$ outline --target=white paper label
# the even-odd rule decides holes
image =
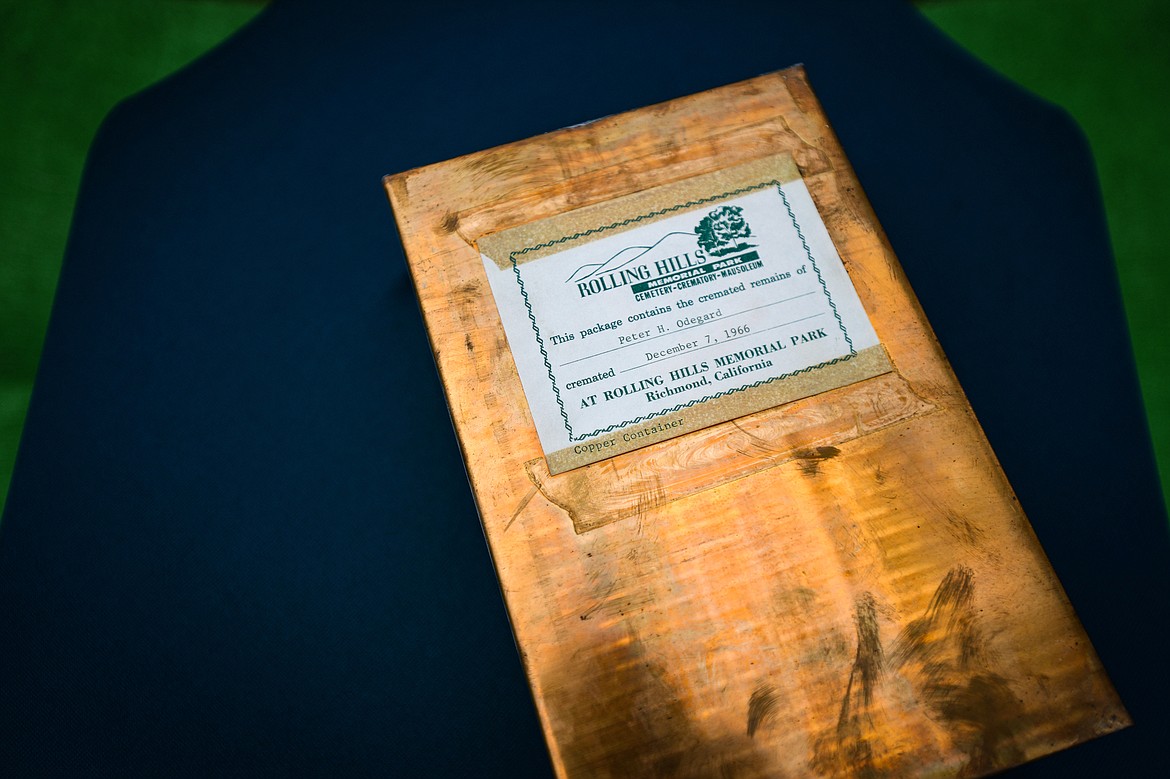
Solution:
[[[542,226],[496,240],[480,241],[485,268],[551,472],[555,473],[887,371],[889,364],[848,276],[802,179],[780,181],[777,177],[594,225],[586,211],[554,218],[574,231],[561,237]],[[631,205],[654,203],[651,191],[631,198]],[[523,236],[543,233],[553,237],[525,246]]]

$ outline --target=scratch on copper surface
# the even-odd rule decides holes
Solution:
[[[583,621],[588,620],[594,612],[601,608],[614,593],[618,585],[618,580],[612,580],[605,591],[599,595],[595,597],[594,603],[579,615],[579,619]]]
[[[527,172],[529,167],[524,160],[513,154],[509,154],[506,150],[494,150],[494,151],[475,156],[469,160],[473,178],[478,181],[481,177],[485,179],[500,178],[505,178],[510,175],[521,175]]]
[[[775,718],[780,705],[779,697],[775,688],[767,685],[760,685],[752,694],[749,701],[747,723],[747,735],[753,738],[759,728],[767,724]]]
[[[479,297],[479,285],[476,281],[472,280],[456,286],[452,291],[455,296],[466,299],[474,299]]]
[[[731,420],[731,424],[745,436],[751,443],[765,454],[770,455],[781,453],[782,449],[772,444],[765,439],[748,431],[741,426],[737,420]],[[754,454],[744,449],[736,446],[736,451],[741,454],[748,455]]]
[[[880,640],[874,596],[866,591],[857,600],[855,607],[855,618],[857,638],[857,648],[854,665],[846,695],[847,700],[852,688],[855,674],[860,684],[863,704],[868,707],[872,702],[874,687],[882,672],[882,666],[884,661],[883,650]]]
[[[984,642],[978,612],[974,605],[974,573],[965,566],[956,566],[948,571],[936,590],[923,616],[907,625],[896,639],[891,654],[892,666],[902,670],[915,681],[934,717],[947,727],[957,748],[967,755],[967,760],[959,776],[978,776],[1024,761],[1025,755],[1015,742],[1015,731],[1028,728],[1023,704],[1013,691],[1008,680],[994,668]]]
[[[660,477],[656,474],[651,477],[651,484],[648,488],[643,486],[638,493],[634,514],[641,520],[646,512],[656,508],[666,502],[666,494]]]
[[[855,655],[843,696],[835,729],[822,733],[815,743],[813,765],[818,771],[835,773],[846,772],[852,776],[874,779],[890,774],[881,764],[881,758],[887,750],[883,744],[872,716],[876,686],[883,672],[885,658],[880,639],[875,598],[870,592],[863,592],[855,601],[854,612],[857,646]]]
[[[983,530],[971,522],[968,518],[957,513],[948,511],[943,513],[943,517],[948,527],[956,538],[962,542],[971,545],[979,544],[983,536]]]
[[[539,490],[536,486],[533,486],[518,504],[511,517],[504,527],[504,532],[507,532]]]

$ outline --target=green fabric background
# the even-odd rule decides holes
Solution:
[[[5,499],[42,342],[86,152],[103,116],[119,100],[170,74],[230,35],[262,9],[263,3],[222,0],[59,0],[36,2],[0,0],[0,506]],[[1170,157],[1165,148],[1170,135],[1170,51],[1162,39],[1170,29],[1170,6],[1160,0],[956,0],[935,0],[918,4],[924,14],[977,57],[1027,89],[1068,110],[1086,130],[1096,158],[1142,386],[1165,493],[1170,482],[1170,361],[1161,347],[1163,303],[1170,291],[1170,274],[1159,232],[1170,203]],[[1107,398],[1085,413],[1107,413]]]
[[[49,0],[35,2],[0,0],[0,506],[5,500],[43,340],[87,150],[103,117],[119,100],[146,87],[182,67],[227,37],[261,10],[262,4],[211,0]]]
[[[1165,42],[1170,29],[1170,4],[1162,0],[988,0],[939,0],[919,4],[919,9],[933,22],[982,61],[1035,94],[1066,109],[1082,127],[1094,152],[1146,410],[1157,458],[1164,499],[1170,492],[1170,359],[1165,348],[1167,303],[1170,293],[1170,256],[1165,238],[1170,202],[1170,105],[1170,49]],[[1086,415],[1108,415],[1108,398],[1102,398],[1100,405],[1086,411]],[[1089,460],[1090,453],[1069,453]]]

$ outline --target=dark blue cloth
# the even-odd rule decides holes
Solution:
[[[7,775],[305,773],[488,777],[548,775],[548,760],[495,582],[380,180],[383,175],[803,63],[990,439],[1137,726],[1018,770],[1018,776],[1159,776],[1168,680],[1163,635],[1170,552],[1095,176],[1086,143],[1068,117],[982,68],[901,3],[624,3],[399,4],[278,0],[225,46],[113,111],[92,147],[0,536],[0,767]]]

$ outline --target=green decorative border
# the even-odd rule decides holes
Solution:
[[[726,192],[714,196],[686,202],[599,227],[592,228],[512,252],[509,257],[558,405],[570,442],[581,441],[685,409],[691,406],[847,361],[858,355],[821,273],[780,181],[772,180]],[[574,435],[557,383],[519,267],[518,257],[530,252],[539,251],[549,247],[665,215],[683,209],[692,208],[765,188],[775,186],[805,251],[806,257],[813,268],[831,309],[849,348],[849,354],[812,366],[711,395],[585,434]]]

